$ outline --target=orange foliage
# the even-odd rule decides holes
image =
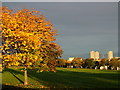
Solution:
[[[3,64],[5,64],[7,62],[11,63],[11,65],[20,65],[23,64],[28,66],[31,65],[35,64],[47,67],[51,70],[53,70],[54,69],[50,69],[55,67],[55,61],[57,58],[61,56],[62,52],[62,51],[59,46],[55,43],[52,42],[56,40],[55,38],[55,34],[56,36],[57,34],[56,30],[53,29],[53,25],[49,22],[51,21],[47,21],[46,18],[37,11],[30,10],[26,9],[19,10],[15,12],[14,12],[6,7],[3,7],[2,10],[2,17],[0,17],[1,20],[2,18],[2,25],[1,23],[2,29],[2,38],[3,46],[1,46],[2,51],[4,55],[3,56]],[[45,65],[44,65],[39,62],[43,61]],[[50,63],[51,62],[48,67],[48,62]],[[13,61],[17,63],[14,64]],[[54,67],[52,67],[53,65]],[[6,58],[8,59],[5,59]]]

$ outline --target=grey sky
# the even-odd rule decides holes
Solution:
[[[118,11],[117,2],[93,2],[84,2],[86,3],[80,2],[69,2],[47,3],[49,2],[44,3],[40,2],[24,2],[12,3],[8,2],[4,3],[3,1],[3,6],[7,6],[10,8],[16,9],[25,8],[35,8],[38,10],[43,12],[47,19],[51,21],[55,28],[56,29],[58,30],[57,43],[60,45],[64,52],[63,57],[63,58],[74,57],[79,57],[88,58],[89,56],[89,52],[92,50],[97,50],[101,52],[99,53],[106,54],[107,54],[108,51],[111,50],[116,53],[118,52]]]
[[[118,2],[120,0],[16,0],[16,2],[24,2],[28,1],[26,2]],[[15,2],[14,0],[1,0],[4,2]]]

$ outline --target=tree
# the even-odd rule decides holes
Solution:
[[[118,60],[118,66],[120,69],[120,60]]]
[[[78,67],[82,66],[83,62],[82,62],[81,58],[74,58],[72,61],[72,65],[76,67]]]
[[[97,61],[95,61],[95,66],[99,66],[99,62]]]
[[[99,66],[100,65],[98,61],[95,61],[95,68],[96,70]]]
[[[109,64],[109,63],[108,59],[104,58],[102,58],[100,62],[100,66],[103,66],[105,70],[106,69],[108,68]],[[106,67],[107,65],[107,68]]]
[[[57,62],[57,66],[63,67],[62,66],[66,65],[66,60],[64,59],[58,59]]]
[[[72,61],[68,60],[66,60],[66,65],[67,67],[71,67],[72,65]]]
[[[109,62],[106,58],[102,58],[100,62],[100,65],[103,66],[110,64],[109,63]]]
[[[41,72],[44,71],[56,71],[55,67],[56,65],[56,59],[57,59],[62,56],[62,51],[58,45],[54,42],[56,40],[55,35],[57,35],[57,34],[56,30],[53,29],[53,25],[48,21],[46,19],[39,11],[30,10],[26,9],[19,10],[15,12],[15,11],[8,9],[8,7],[3,7],[2,10],[2,16],[0,17],[2,20],[2,25],[1,23],[2,29],[2,44],[1,48],[3,56],[3,62],[2,62],[4,66],[9,66],[14,65],[18,66],[19,65],[23,65],[25,68],[25,80],[24,84],[27,85],[27,68],[31,66],[31,65],[38,66],[40,67],[39,71]]]
[[[114,58],[113,57],[110,61],[109,65],[111,65],[109,66],[114,68],[112,69],[117,69],[118,66],[119,68],[120,64],[120,63],[118,59]]]
[[[94,59],[90,58],[87,58],[84,63],[84,66],[89,67],[91,68],[95,66],[95,64]]]

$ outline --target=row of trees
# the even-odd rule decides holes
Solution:
[[[109,61],[108,59],[104,58],[103,58],[99,61],[95,61],[95,60],[91,58],[86,58],[88,59],[81,60],[81,58],[75,58],[71,61],[65,60],[66,59],[61,59],[57,60],[57,66],[60,67],[67,67],[72,66],[76,68],[81,68],[79,67],[88,68],[96,68],[94,67],[100,68],[100,66],[108,66],[109,68],[112,67],[115,69],[117,69],[117,67],[120,67],[120,60],[119,60],[115,58],[113,58]]]

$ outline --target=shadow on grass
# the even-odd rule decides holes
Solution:
[[[118,77],[119,79],[118,75],[120,74],[108,73],[95,73],[83,72],[79,72],[64,70],[66,71],[59,70],[56,72],[44,72],[36,73],[37,69],[33,70],[28,69],[28,76],[33,79],[41,83],[45,86],[51,88],[82,88],[80,89],[85,88],[119,88],[119,84]],[[6,69],[10,72],[14,74],[12,75],[21,74],[23,75],[23,72],[18,71],[11,69]],[[23,82],[22,80],[21,83]]]
[[[32,71],[28,70],[29,72],[29,74],[30,76],[38,81],[43,81],[44,84],[44,81],[46,86],[54,88],[54,87],[71,88],[117,88],[119,87],[118,83],[119,85],[118,80],[118,76],[117,74],[105,73],[92,73],[80,72],[68,71],[64,71],[58,70],[56,73],[52,72],[44,72],[36,73],[36,70]]]
[[[37,90],[34,88],[35,89],[31,88],[23,88],[15,86],[8,85],[4,85],[3,83],[2,88],[2,90]]]
[[[12,69],[7,68],[6,71],[10,72],[15,78],[23,84],[25,83],[21,80],[21,79],[16,76],[16,74],[22,74],[23,76],[23,73]]]

